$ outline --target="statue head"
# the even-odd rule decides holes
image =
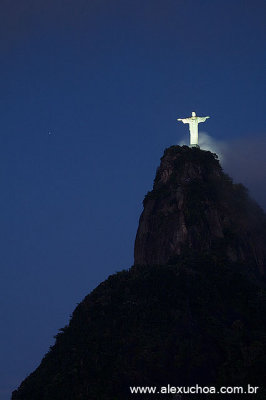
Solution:
[[[192,117],[195,117],[196,116],[196,112],[192,112]]]

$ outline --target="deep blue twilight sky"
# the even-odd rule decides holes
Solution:
[[[145,193],[151,189],[156,168],[165,148],[189,138],[187,126],[176,122],[176,118],[189,116],[193,110],[199,115],[212,117],[201,126],[209,143],[223,153],[223,168],[238,181],[244,182],[262,207],[266,208],[265,82],[264,78],[265,54],[265,2],[260,0],[14,0],[0,0],[0,47],[1,51],[0,74],[0,172],[1,192],[0,255],[1,331],[0,400],[6,400],[26,375],[33,371],[54,341],[53,335],[66,324],[77,303],[110,274],[132,265],[134,239]]]

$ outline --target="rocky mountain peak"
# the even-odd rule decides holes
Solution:
[[[260,272],[264,272],[266,255],[264,242],[266,231],[266,222],[265,215],[258,205],[250,199],[244,185],[234,184],[229,176],[224,173],[216,155],[208,151],[204,151],[198,148],[190,148],[186,146],[170,146],[164,153],[154,181],[153,190],[147,194],[143,202],[144,209],[141,215],[135,242],[135,265],[162,265],[171,263],[176,257],[189,252],[211,253],[220,252],[231,261],[247,262],[256,265]]]

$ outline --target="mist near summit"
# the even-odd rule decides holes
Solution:
[[[266,209],[266,137],[259,135],[246,136],[228,141],[223,141],[215,138],[205,132],[199,132],[199,145],[202,150],[207,150],[217,154],[224,171],[232,177],[235,183],[242,183],[247,187],[252,198],[254,198],[265,211]],[[178,143],[180,145],[189,145],[189,141],[187,137]]]

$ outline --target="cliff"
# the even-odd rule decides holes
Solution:
[[[155,177],[153,190],[147,194],[143,202],[144,208],[140,221],[135,243],[135,264],[144,265],[157,265],[171,263],[174,259],[182,254],[190,252],[199,252],[207,254],[223,253],[228,260],[244,262],[255,265],[260,273],[264,273],[266,262],[265,240],[266,234],[266,221],[265,214],[255,202],[249,198],[247,191],[243,185],[233,183],[230,177],[223,172],[215,154],[195,148],[172,146],[165,151]]]
[[[120,400],[151,398],[155,396],[130,395],[129,386],[160,386],[169,384],[175,386],[198,385],[225,386],[244,386],[251,385],[261,387],[255,399],[264,400],[266,392],[263,388],[266,366],[266,287],[263,273],[265,265],[265,214],[249,197],[243,185],[235,185],[223,172],[215,155],[195,148],[173,146],[166,150],[156,174],[153,190],[146,196],[135,243],[135,266],[111,276],[84,299],[74,311],[70,323],[57,334],[55,343],[43,359],[39,367],[25,379],[12,396],[12,400]],[[157,394],[156,399],[174,399],[173,394]],[[184,397],[189,400],[207,397],[189,394]],[[227,395],[226,399],[235,399],[234,395]]]

